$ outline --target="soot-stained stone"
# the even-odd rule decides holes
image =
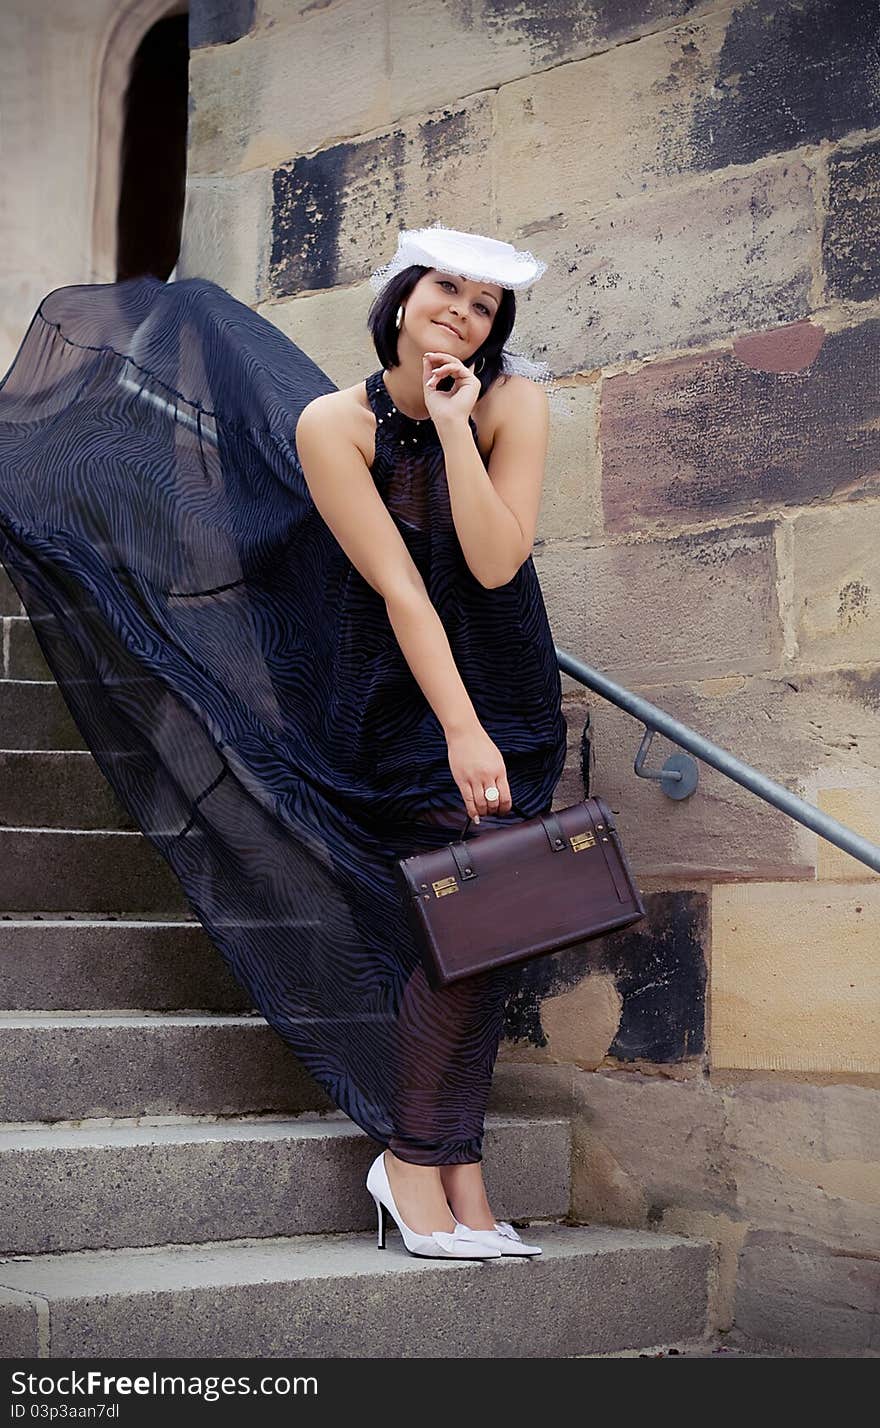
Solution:
[[[569,60],[574,56],[605,50],[617,43],[670,26],[688,17],[695,8],[696,0],[591,0],[591,4],[561,4],[559,0],[529,0],[528,4],[514,5],[508,0],[483,0],[476,5],[470,0],[446,0],[446,8],[454,15],[462,32],[478,26],[493,33],[508,31],[521,34],[540,63]]]
[[[249,32],[254,24],[256,5],[256,0],[191,0],[189,11],[189,44],[191,49],[209,45],[234,42]]]
[[[839,151],[831,155],[829,162],[828,214],[823,233],[822,250],[828,295],[858,301],[868,301],[880,294],[880,140],[854,150]]]
[[[344,215],[351,201],[353,188],[371,190],[377,206],[386,200],[403,202],[400,182],[394,177],[402,172],[405,137],[400,131],[372,140],[342,143],[278,168],[273,176],[272,244],[270,258],[269,282],[272,295],[280,297],[306,290],[316,290],[363,278],[362,266],[357,259],[348,267],[340,255],[340,240]]]
[[[830,681],[838,685],[855,704],[859,705],[872,714],[880,714],[880,666],[868,666],[858,669],[840,669],[827,673],[806,673],[799,676],[800,686],[805,691],[820,687],[823,681]]]
[[[620,1025],[607,1054],[622,1060],[642,1060],[660,1064],[680,1061],[701,1054],[705,1043],[705,989],[707,972],[704,952],[708,923],[705,895],[696,892],[680,891],[645,895],[646,921],[603,941],[603,970],[612,972],[623,1003]]]
[[[704,951],[708,934],[708,909],[705,895],[691,890],[644,894],[645,921],[607,937],[594,939],[552,956],[524,964],[506,1006],[503,1035],[513,1041],[523,1040],[540,1047],[548,1044],[541,1020],[542,1000],[572,989],[590,971],[612,974],[623,1002],[619,1028],[607,1054],[620,1060],[667,1064],[702,1054],[705,1043],[705,990],[707,973]]]
[[[880,434],[875,417],[880,358],[880,320],[874,319],[829,335],[813,324],[803,338],[792,342],[789,328],[755,335],[734,344],[734,350],[652,364],[633,374],[622,373],[605,381],[602,394],[603,506],[609,531],[640,529],[646,520],[676,517],[693,520],[750,510],[765,503],[805,505],[817,500],[852,499],[880,491]]]
[[[695,168],[709,170],[752,162],[768,154],[783,152],[822,140],[838,138],[854,130],[874,128],[880,121],[880,87],[877,83],[876,41],[880,30],[880,9],[875,0],[754,0],[733,10],[719,60],[718,71],[711,95],[695,104],[690,140]]]

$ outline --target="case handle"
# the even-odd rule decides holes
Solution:
[[[567,846],[566,839],[557,815],[550,810],[535,816],[540,817],[546,835],[552,851],[562,851]],[[456,843],[463,845],[464,836],[471,819],[469,815],[467,821]],[[516,803],[512,801],[512,810],[517,812],[525,820],[529,818]],[[462,866],[458,854],[456,844],[449,844],[457,863]]]
[[[470,815],[468,815],[466,822],[459,836],[459,840],[463,839],[468,829],[469,824],[472,822]],[[512,801],[512,811],[513,811],[519,814],[524,818],[528,817],[515,802]],[[486,815],[490,817],[494,815]]]

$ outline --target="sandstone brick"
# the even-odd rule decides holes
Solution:
[[[603,381],[601,423],[603,504],[608,531],[630,531],[681,520],[694,521],[777,505],[804,505],[820,500],[856,498],[880,490],[880,433],[870,417],[876,400],[876,373],[880,343],[880,321],[872,320],[830,335],[808,321],[735,341],[732,351],[649,364],[636,373],[616,375]],[[869,519],[876,526],[876,507],[871,505]]]
[[[875,141],[850,149],[840,149],[830,155],[828,161],[828,211],[822,237],[822,256],[828,296],[854,301],[868,301],[880,294],[880,142]]]
[[[696,111],[694,126],[706,145],[705,165],[747,164],[765,154],[790,150],[825,139],[837,139],[856,129],[874,127],[880,120],[873,41],[878,29],[874,0],[847,0],[847,4],[817,3],[805,11],[800,0],[759,0],[756,4],[735,7],[725,42],[713,91]]]
[[[622,1001],[611,975],[587,975],[573,987],[542,1000],[540,1008],[541,1022],[547,1037],[547,1045],[543,1047],[517,1043],[505,1043],[503,1059],[507,1062],[528,1062],[540,1064],[570,1063],[591,1069],[599,1065],[604,1058],[618,1030]]]
[[[815,219],[808,167],[796,158],[769,162],[747,173],[647,195],[588,214],[562,204],[551,222],[528,230],[529,247],[549,265],[539,285],[521,294],[522,338],[552,353],[554,369],[564,372],[586,371],[668,350],[708,344],[744,332],[803,317],[810,307]],[[704,416],[704,441],[715,425]]]
[[[670,1206],[725,1212],[734,1204],[735,1192],[725,1145],[724,1109],[720,1097],[701,1079],[684,1083],[634,1072],[576,1072],[573,1087],[573,1125],[579,1138],[580,1153],[575,1160],[573,1178],[573,1213],[580,1218],[617,1223],[616,1216],[623,1209],[626,1224],[655,1223]]]
[[[226,288],[241,301],[252,304],[265,292],[271,220],[271,171],[255,170],[250,173],[234,177],[190,178],[188,182],[181,245],[177,266],[177,277],[204,276]]]
[[[725,1109],[726,1137],[737,1187],[736,1206],[741,1217],[752,1225],[773,1232],[804,1236],[842,1251],[876,1255],[880,1247],[878,1212],[880,1193],[880,1090],[844,1084],[817,1086],[769,1077],[722,1089]]]
[[[783,1236],[755,1230],[747,1238],[740,1257],[736,1299],[734,1343],[780,1345],[805,1357],[877,1356],[877,1303],[880,1296],[880,1264],[876,1256],[840,1255],[808,1237]]]
[[[606,1057],[641,1065],[682,1063],[699,1056],[703,1049],[708,918],[703,894],[680,890],[644,895],[645,918],[629,927],[579,944],[526,965],[506,1015],[505,1034],[517,1042],[518,1050],[510,1053],[513,1059],[544,1063],[563,1059],[582,1066],[596,1066]]]
[[[816,803],[819,789],[852,783],[875,784],[880,760],[880,670],[871,665],[862,669],[829,671],[788,677],[722,678],[696,684],[649,687],[637,680],[631,687],[653,704],[808,801]],[[637,720],[608,702],[593,695],[592,732],[595,764],[594,783],[618,814],[621,835],[640,878],[755,877],[767,880],[814,877],[818,835],[709,765],[699,762],[699,786],[693,797],[680,803],[666,798],[655,783],[633,777],[632,764],[643,730]],[[648,768],[658,772],[676,747],[658,735],[648,755]],[[850,859],[857,871],[864,866]]]
[[[713,1067],[749,1067],[792,1070],[859,1072],[880,1072],[880,877],[875,882],[843,885],[789,884],[725,885],[713,889],[710,1056]]]
[[[679,1233],[689,1237],[697,1237],[715,1241],[717,1248],[717,1273],[711,1286],[709,1317],[710,1328],[725,1332],[729,1331],[734,1322],[740,1249],[748,1231],[748,1226],[726,1214],[714,1214],[696,1209],[671,1206],[663,1212],[656,1227],[666,1233]]]
[[[339,388],[355,384],[380,366],[367,325],[367,314],[374,295],[366,283],[355,287],[335,289],[283,301],[262,303],[256,310],[306,352]]]
[[[478,95],[440,113],[429,113],[382,133],[337,144],[297,158],[277,168],[274,175],[270,289],[277,296],[363,280],[385,253],[390,260],[396,248],[397,224],[409,218],[409,193],[426,217],[456,216],[453,226],[487,232],[493,221],[491,185],[486,180],[486,152],[492,137],[491,100]],[[414,213],[407,226],[417,226]]]
[[[624,684],[660,682],[674,676],[683,679],[775,668],[781,651],[773,525],[765,522],[631,544],[590,547],[576,541],[547,541],[534,558],[557,643]]]
[[[717,154],[711,141],[712,121],[705,109],[715,94],[714,114],[724,114],[738,105],[737,88],[715,89],[733,7],[725,4],[701,19],[689,14],[687,22],[641,38],[640,43],[608,46],[604,52],[553,66],[514,82],[501,83],[498,94],[497,165],[498,218],[503,232],[546,224],[562,208],[589,214],[691,175],[694,169],[724,167],[729,160]],[[764,94],[749,116],[759,124],[775,108]]]
[[[508,84],[498,77],[498,216],[503,231],[545,224],[562,207],[590,213],[687,178],[695,172],[718,171],[877,124],[880,117],[865,38],[875,27],[869,15],[870,0],[861,0],[842,15],[832,6],[814,7],[808,29],[791,22],[791,5],[769,6],[720,5],[704,17],[688,14],[685,22],[642,37],[638,44],[607,45],[604,52],[578,60],[571,48],[565,62]],[[841,228],[869,265],[872,246],[871,220],[866,213],[863,235],[842,215]],[[844,270],[849,264],[849,252],[841,255]]]
[[[494,0],[479,0],[463,5],[438,5],[429,0],[389,0],[389,33],[391,40],[390,77],[395,114],[414,112],[425,106],[451,102],[461,95],[492,88],[523,75],[536,74],[665,28],[683,16],[692,18],[712,8],[712,0],[698,0],[693,6],[685,0],[653,0],[650,5],[561,6],[552,4],[500,5]],[[273,8],[284,0],[272,0]]]
[[[828,787],[817,789],[816,800],[821,810],[880,847],[880,798],[876,777],[868,787]],[[824,881],[861,881],[865,878],[864,864],[826,839],[818,838],[817,877]]]
[[[342,136],[366,133],[391,121],[386,64],[386,28],[384,0],[340,0],[331,6],[288,7],[283,18],[235,43],[193,51],[190,62],[190,114],[188,138],[188,173],[234,173],[277,164],[330,143]]]
[[[645,918],[636,924],[590,943],[593,965],[612,973],[622,1004],[620,1022],[607,1053],[621,1061],[668,1064],[701,1056],[705,1042],[705,996],[709,922],[705,894],[689,890],[644,893]]]
[[[868,663],[880,646],[880,501],[867,501],[841,509],[804,513],[793,520],[793,616],[798,658],[809,665]]]
[[[578,536],[595,537],[601,531],[602,523],[598,442],[598,391],[596,385],[574,385],[560,388],[561,395],[566,404],[566,412],[558,418],[551,413],[548,449],[543,490],[536,535],[537,541]]]

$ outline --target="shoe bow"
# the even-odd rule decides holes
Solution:
[[[506,1237],[521,1243],[521,1237],[509,1222],[495,1222],[495,1230]]]
[[[457,1221],[454,1232],[436,1231],[432,1232],[432,1236],[443,1248],[451,1251],[458,1245],[464,1242],[472,1243],[479,1242],[479,1238],[474,1231]]]

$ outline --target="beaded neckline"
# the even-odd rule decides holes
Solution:
[[[430,417],[420,419],[412,418],[396,407],[384,381],[384,369],[379,369],[366,379],[366,390],[377,421],[377,434],[380,428],[390,436],[394,431],[396,442],[403,446],[418,447],[431,441],[438,442],[439,438],[435,424]],[[475,434],[477,429],[473,418],[469,416],[469,422]]]

